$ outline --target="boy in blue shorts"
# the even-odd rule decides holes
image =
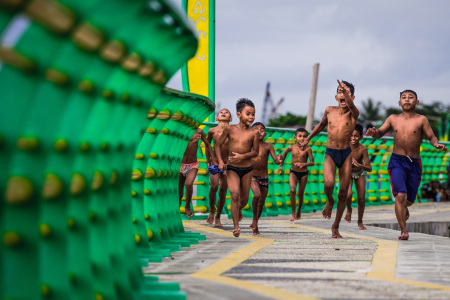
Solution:
[[[210,174],[210,188],[209,195],[210,213],[206,221],[208,224],[212,224],[214,221],[215,227],[223,227],[220,220],[221,214],[226,201],[227,187],[227,178],[224,170],[218,170],[218,161],[215,155],[215,151],[211,152],[206,147],[206,157],[211,157],[212,163],[207,167]],[[224,108],[219,111],[216,120],[219,125],[208,130],[207,140],[216,144],[224,129],[232,120],[231,114],[229,110]],[[228,150],[228,141],[226,140],[220,149],[222,160],[227,161],[229,155]],[[219,199],[217,203],[217,210],[215,209],[216,199],[216,194],[219,189]]]
[[[420,183],[422,173],[422,169],[420,157],[420,147],[423,134],[429,140],[432,146],[440,150],[447,151],[447,148],[439,142],[434,134],[426,117],[415,112],[415,108],[419,103],[416,92],[410,90],[406,90],[400,93],[400,99],[398,103],[402,109],[402,113],[398,115],[390,115],[379,129],[371,128],[367,130],[366,135],[377,139],[383,136],[392,128],[394,139],[394,143],[393,152],[388,165],[388,170],[391,180],[392,191],[395,199],[395,211],[401,232],[401,234],[397,239],[404,240],[408,240],[409,236],[406,226],[406,221],[409,217],[408,207],[414,203]]]

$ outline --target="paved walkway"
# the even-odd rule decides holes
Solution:
[[[359,230],[355,221],[349,224],[343,220],[340,229],[343,239],[331,239],[331,229],[332,220],[324,220],[319,213],[310,213],[302,215],[302,220],[291,223],[286,216],[261,219],[260,224],[261,237],[256,238],[251,236],[250,219],[244,219],[241,223],[242,234],[240,238],[232,237],[232,221],[227,219],[222,220],[224,229],[214,228],[203,220],[185,222],[186,230],[201,232],[207,236],[207,240],[176,253],[161,264],[152,264],[143,270],[147,273],[159,275],[160,281],[177,281],[188,295],[188,299],[389,299],[450,299],[450,238],[411,232],[409,241],[398,241],[399,231],[381,227],[367,226],[368,230]],[[447,225],[447,235],[450,224],[450,203],[427,203],[414,205],[410,210],[411,216],[408,223],[419,224],[434,221]],[[386,226],[396,222],[393,206],[367,207],[365,217],[365,223]],[[356,208],[352,215],[356,219]]]

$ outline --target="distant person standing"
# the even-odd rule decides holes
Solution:
[[[449,190],[450,190],[450,160],[447,167],[447,180],[446,189]]]

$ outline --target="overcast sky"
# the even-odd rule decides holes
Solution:
[[[327,106],[336,105],[334,97],[337,85],[336,79],[348,80],[355,85],[356,104],[370,97],[388,107],[397,105],[400,90],[414,89],[424,104],[437,100],[450,105],[450,0],[382,0],[372,1],[350,0],[334,1],[316,0],[312,1],[290,0],[216,0],[216,102],[230,109],[234,116],[236,100],[244,96],[253,100],[256,106],[256,122],[261,120],[266,81],[271,81],[271,90],[273,101],[286,98],[278,112],[285,113],[289,111],[296,114],[307,115],[312,76],[313,63],[320,63],[316,110],[315,117],[319,120]],[[179,73],[169,82],[168,87],[182,90],[181,77]],[[182,0],[172,0],[176,5]]]

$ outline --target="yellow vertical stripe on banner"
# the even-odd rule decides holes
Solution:
[[[209,64],[209,0],[188,0],[187,5],[187,15],[189,20],[197,30],[199,35],[199,44],[196,55],[187,62],[187,69],[189,84],[189,88],[190,92],[208,97],[209,71],[208,72]]]

